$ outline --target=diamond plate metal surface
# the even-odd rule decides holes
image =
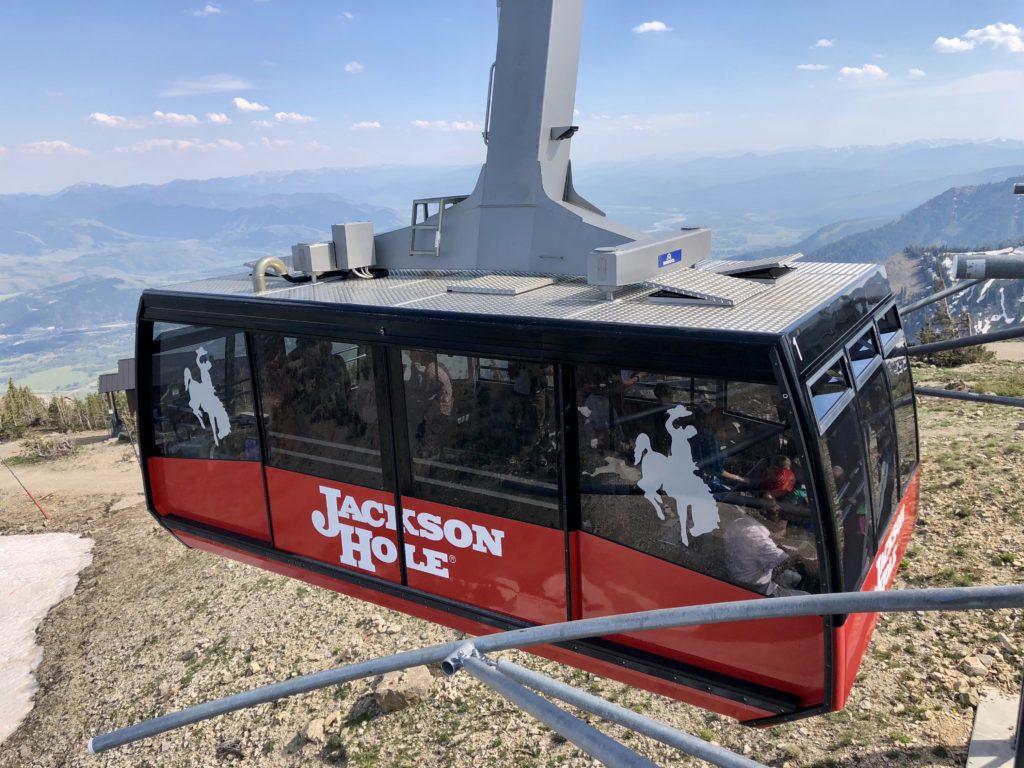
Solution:
[[[782,333],[806,314],[836,299],[879,267],[875,265],[799,261],[799,268],[777,284],[763,284],[697,269],[683,269],[655,285],[633,286],[617,290],[610,301],[604,290],[587,285],[584,278],[514,274],[496,275],[481,272],[393,271],[388,277],[371,280],[336,279],[296,285],[268,276],[268,299],[368,307],[401,307],[436,312],[589,321],[624,325],[711,329],[716,328],[759,333]],[[244,273],[172,285],[167,290],[187,293],[253,297],[251,275]],[[733,306],[710,306],[706,304],[655,303],[648,297],[656,290],[684,291],[692,296],[701,293],[733,301]],[[451,292],[449,286],[460,284],[490,285],[493,280],[501,284],[538,285],[520,294]]]
[[[490,295],[518,296],[524,293],[548,286],[554,283],[553,277],[503,275],[487,275],[453,283],[448,286],[448,291],[455,293],[470,293]]]
[[[805,262],[796,262],[803,256],[800,252],[779,257],[770,257],[753,260],[707,260],[701,263],[697,268],[722,274],[731,274],[735,272],[764,269],[783,266],[797,267]]]
[[[681,269],[668,275],[646,282],[645,285],[659,291],[667,291],[684,294],[714,305],[730,307],[742,302],[767,289],[767,286],[698,269]]]

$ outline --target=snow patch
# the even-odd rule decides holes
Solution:
[[[33,672],[42,660],[43,651],[36,643],[36,629],[52,607],[72,595],[77,585],[79,572],[93,562],[91,551],[94,541],[65,533],[0,536],[0,627],[0,690],[4,694],[0,699],[0,744],[16,730],[21,721],[31,712],[36,686]]]

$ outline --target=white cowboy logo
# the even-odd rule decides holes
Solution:
[[[658,495],[658,490],[664,490],[665,495],[676,499],[676,506],[680,521],[681,542],[688,546],[687,524],[688,514],[692,516],[693,524],[689,534],[699,536],[719,528],[720,518],[717,504],[704,482],[696,473],[697,469],[688,440],[698,433],[693,424],[682,427],[675,426],[673,422],[693,415],[684,405],[676,405],[667,412],[666,427],[671,437],[671,445],[668,457],[652,450],[649,436],[644,433],[639,434],[636,441],[634,460],[641,468],[642,476],[637,485],[644,492],[644,496],[654,507],[659,519],[666,520],[662,502]]]
[[[196,351],[196,363],[200,371],[200,379],[196,382],[189,368],[184,369],[184,379],[185,387],[189,394],[189,406],[204,429],[209,428],[213,433],[215,445],[219,445],[219,440],[230,434],[229,418],[225,408],[216,395],[210,374],[212,363],[205,348],[199,347]],[[207,428],[203,413],[209,417],[210,424]]]

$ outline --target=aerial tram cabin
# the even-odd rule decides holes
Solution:
[[[332,242],[296,246],[291,264],[268,258],[243,273],[145,291],[139,307],[137,343],[141,448],[148,508],[179,541],[473,634],[657,608],[794,594],[886,589],[891,583],[914,522],[918,490],[918,450],[911,376],[895,299],[881,266],[790,261],[709,262],[706,229],[649,238],[612,223],[573,190],[567,157],[576,69],[548,51],[552,36],[577,50],[582,0],[549,0],[503,7],[488,127],[488,160],[472,195],[415,201],[411,227],[374,236],[366,224],[335,226]],[[547,657],[749,722],[764,723],[842,708],[877,617],[857,614],[702,626],[599,638],[536,649]]]

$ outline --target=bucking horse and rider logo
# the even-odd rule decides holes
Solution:
[[[680,520],[681,543],[688,546],[687,519],[693,518],[689,534],[696,537],[719,528],[720,516],[716,501],[699,475],[689,440],[698,434],[694,425],[678,426],[674,422],[690,417],[693,413],[680,403],[667,411],[665,426],[671,438],[669,454],[665,455],[652,450],[650,437],[645,433],[638,434],[634,454],[634,463],[641,468],[642,475],[637,485],[654,508],[660,520],[666,520],[659,491],[676,500],[676,507]]]
[[[198,380],[194,379],[190,368],[184,368],[184,383],[189,395],[189,406],[203,428],[212,430],[215,445],[219,446],[219,441],[230,434],[230,423],[225,407],[217,397],[211,377],[212,362],[207,351],[201,345],[196,351],[196,364],[200,372]],[[209,426],[205,421],[209,418]]]

